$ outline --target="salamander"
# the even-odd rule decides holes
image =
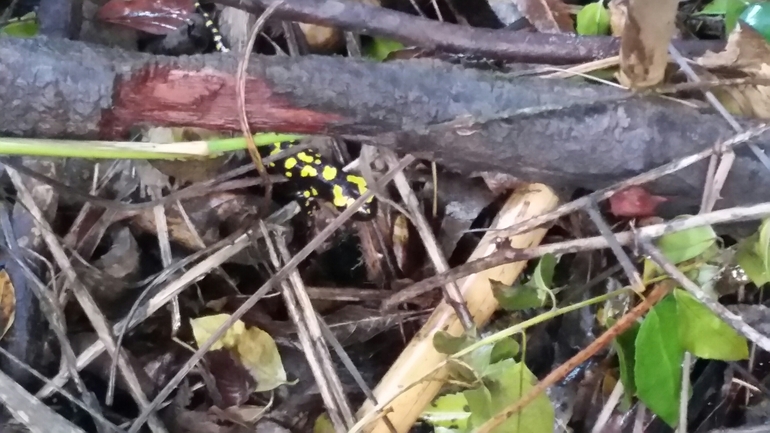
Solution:
[[[343,211],[367,191],[367,182],[362,176],[344,172],[341,166],[331,162],[312,149],[306,149],[296,154],[270,164],[268,170],[278,172],[300,187],[297,197],[299,205],[308,212],[312,212],[316,207],[318,198],[327,201],[334,205],[339,211]],[[374,217],[377,211],[377,201],[371,196],[357,211],[354,215],[355,220],[368,220]],[[260,147],[260,153],[263,157],[276,154],[297,144],[286,141]]]
[[[268,170],[273,171],[278,171],[301,187],[297,195],[298,203],[308,213],[313,211],[316,207],[318,198],[332,203],[338,210],[343,211],[362,195],[367,189],[367,182],[363,177],[343,171],[342,167],[329,161],[314,150],[308,149],[269,165]],[[211,31],[218,52],[229,52],[213,19],[202,7],[197,0],[195,4],[196,9],[204,18],[206,27]],[[355,220],[369,220],[375,216],[377,209],[376,200],[372,197],[363,204],[354,215]],[[263,157],[278,153],[295,145],[295,142],[288,141],[260,147],[260,153]]]

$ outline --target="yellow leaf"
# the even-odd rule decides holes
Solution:
[[[15,289],[9,275],[5,269],[0,270],[0,339],[4,336],[13,324],[15,317]]]
[[[258,328],[254,327],[244,331],[238,340],[236,349],[241,361],[250,372],[257,382],[257,386],[256,391],[259,392],[271,390],[287,382],[286,372],[283,367],[280,355],[274,340],[270,335]]]
[[[219,315],[206,316],[191,320],[191,325],[196,343],[199,347],[226,321],[231,317],[227,314],[217,314]],[[209,350],[213,351],[224,347],[230,349],[235,348],[241,335],[245,332],[245,326],[243,322],[238,320],[226,332]]]

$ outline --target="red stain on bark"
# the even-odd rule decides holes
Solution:
[[[214,69],[182,70],[167,66],[147,66],[141,70],[132,72],[128,78],[116,83],[112,110],[103,116],[102,135],[112,137],[121,135],[134,125],[141,124],[172,126],[193,126],[215,130],[240,130],[235,76]],[[268,82],[256,77],[249,77],[246,81],[246,114],[253,132],[261,131],[316,134],[324,132],[330,124],[344,120],[344,116],[295,107],[288,98],[274,94]]]

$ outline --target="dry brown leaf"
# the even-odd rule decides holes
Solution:
[[[512,0],[522,14],[538,31],[545,33],[570,33],[574,32],[574,23],[570,15],[567,5],[561,0]]]
[[[15,289],[9,275],[5,269],[0,270],[0,339],[5,335],[12,325],[15,318]]]
[[[750,27],[739,22],[736,27],[730,35],[724,50],[718,53],[708,52],[696,60],[698,64],[711,70],[715,74],[717,79],[725,75],[732,77],[738,74],[751,78],[764,79],[770,79],[770,47],[762,35]],[[770,86],[752,85],[718,88],[712,90],[723,105],[732,113],[766,119],[770,119]]]
[[[624,2],[627,9],[627,17],[621,37],[621,46],[620,50],[621,66],[619,81],[625,86],[632,88],[644,88],[656,85],[663,80],[668,62],[668,45],[675,32],[675,19],[677,11],[678,0],[628,0]]]

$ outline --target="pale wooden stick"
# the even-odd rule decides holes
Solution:
[[[450,304],[443,300],[436,308],[421,330],[416,335],[375,389],[373,394],[377,400],[383,402],[392,401],[383,409],[397,433],[406,433],[437,394],[448,374],[445,368],[437,371],[431,378],[403,391],[446,360],[447,356],[436,351],[432,345],[433,333],[441,330],[457,336],[463,332],[462,326]],[[461,279],[457,283],[477,327],[485,324],[499,305],[491,291],[490,280],[500,281],[504,284],[512,284],[528,264],[525,260],[488,269]],[[551,189],[541,183],[522,186],[511,195],[491,227],[501,229],[550,211],[558,205],[558,199]],[[525,249],[539,244],[547,231],[544,227],[508,238],[512,247]],[[474,260],[489,255],[497,249],[498,234],[491,230],[484,237],[468,260]],[[378,418],[363,430],[368,433],[392,433],[382,418]],[[359,419],[370,418],[375,407],[368,399],[358,412]]]

